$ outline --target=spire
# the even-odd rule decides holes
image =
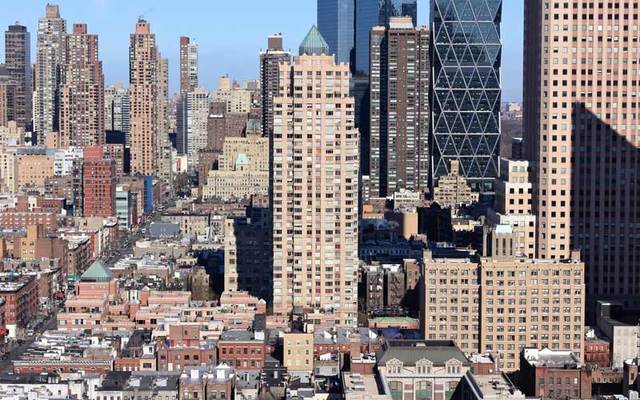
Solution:
[[[314,55],[329,54],[329,47],[327,43],[318,29],[315,25],[313,25],[299,47],[299,55]]]

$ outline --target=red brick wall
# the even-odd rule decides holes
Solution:
[[[264,365],[265,353],[266,351],[264,343],[259,342],[251,343],[248,342],[218,341],[218,358],[220,362],[226,362],[231,366],[239,370],[260,370]]]

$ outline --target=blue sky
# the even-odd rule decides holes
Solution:
[[[285,37],[285,47],[296,50],[311,24],[315,23],[316,0],[66,0],[59,0],[61,16],[66,19],[69,31],[74,22],[86,22],[90,32],[100,34],[100,55],[104,67],[106,84],[128,81],[128,41],[138,16],[143,15],[150,22],[163,55],[169,58],[171,92],[176,93],[178,86],[178,70],[179,36],[184,35],[195,38],[199,45],[200,57],[200,85],[209,89],[214,89],[221,74],[228,73],[236,80],[258,79],[258,52],[266,45],[266,38],[269,34],[281,32]],[[523,0],[504,0],[503,11],[503,77],[504,101],[520,100],[522,89]],[[44,14],[46,0],[3,0],[0,16],[0,26],[3,30],[17,20],[26,25],[32,35],[32,52],[35,51],[35,37],[37,29],[37,19]],[[428,24],[429,0],[418,0],[419,24]],[[0,40],[0,54],[4,55],[4,40]]]

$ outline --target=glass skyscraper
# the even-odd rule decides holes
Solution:
[[[390,18],[394,16],[411,16],[414,26],[417,26],[417,0],[355,0],[355,65],[352,65],[352,70],[356,75],[369,76],[369,53],[370,35],[371,29],[375,26],[387,26]]]
[[[317,0],[317,24],[320,32],[329,46],[329,51],[336,56],[336,63],[347,63],[351,64],[354,50],[354,37],[355,5],[354,0]]]
[[[434,184],[440,176],[448,174],[451,160],[459,160],[461,171],[475,189],[485,193],[493,192],[493,180],[498,174],[500,139],[500,120],[501,86],[500,82],[501,48],[500,28],[502,7],[502,0],[433,0],[431,12],[433,41],[433,58],[432,145],[434,160]]]

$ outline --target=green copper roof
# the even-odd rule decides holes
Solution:
[[[97,260],[91,264],[91,265],[81,276],[80,280],[86,282],[109,282],[112,278],[112,274],[110,270],[108,270],[100,260]]]
[[[329,54],[329,47],[327,43],[318,29],[315,25],[313,25],[299,47],[299,55],[312,55]]]

